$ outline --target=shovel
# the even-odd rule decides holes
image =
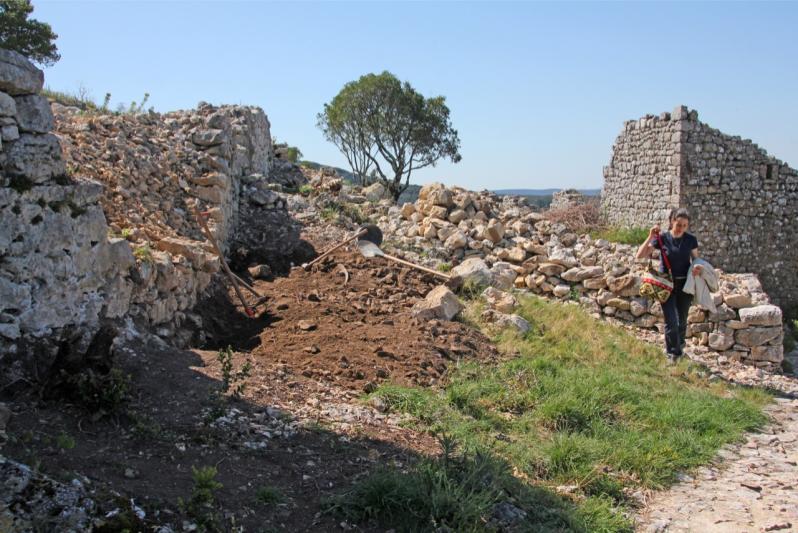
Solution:
[[[360,228],[356,234],[347,238],[339,243],[333,246],[308,263],[304,263],[301,267],[305,270],[307,270],[313,265],[317,263],[338,249],[351,242],[357,239],[364,239],[372,242],[377,245],[381,244],[383,236],[381,230],[375,225],[367,225]]]
[[[443,273],[420,265],[415,264],[391,255],[386,254],[375,244],[367,240],[359,240],[357,244],[359,250],[363,256],[367,258],[382,257],[397,263],[440,277],[448,282],[452,280],[452,276]]]

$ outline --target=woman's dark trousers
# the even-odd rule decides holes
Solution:
[[[687,317],[693,296],[682,291],[687,279],[676,279],[674,282],[674,289],[669,298],[662,306],[665,320],[665,333],[666,351],[670,354],[678,356],[682,354],[682,348],[686,340]]]

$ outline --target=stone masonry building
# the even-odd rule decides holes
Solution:
[[[602,208],[610,223],[623,226],[648,227],[657,221],[666,225],[668,212],[674,207],[686,207],[691,214],[691,230],[698,238],[702,256],[726,272],[755,272],[774,301],[785,309],[798,304],[798,234],[794,229],[798,224],[798,171],[772,156],[749,140],[725,134],[699,121],[697,112],[680,105],[673,112],[627,121],[614,144],[610,164],[604,168],[604,186],[602,192]]]

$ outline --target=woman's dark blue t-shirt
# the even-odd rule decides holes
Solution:
[[[698,247],[698,242],[695,236],[686,232],[680,238],[674,238],[671,233],[668,231],[661,234],[662,239],[665,250],[671,265],[672,274],[674,278],[687,277],[691,262],[691,252]],[[658,240],[655,236],[651,242],[656,249],[660,249]],[[660,263],[660,272],[666,272],[664,262],[661,258]]]

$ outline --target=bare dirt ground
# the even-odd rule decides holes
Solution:
[[[243,525],[245,531],[327,531],[350,527],[323,511],[327,500],[379,465],[403,466],[420,456],[439,452],[436,439],[399,426],[402,419],[360,399],[383,381],[434,386],[446,379],[447,368],[461,358],[491,360],[498,354],[487,338],[458,322],[419,322],[408,313],[414,302],[437,284],[431,276],[396,267],[382,258],[367,260],[348,250],[308,272],[294,268],[290,276],[254,285],[270,298],[256,319],[249,319],[231,303],[230,294],[217,294],[203,304],[203,318],[211,341],[203,349],[177,350],[150,338],[139,337],[127,341],[115,362],[129,378],[129,401],[122,410],[102,418],[59,397],[20,397],[9,403],[12,415],[6,431],[13,436],[2,449],[2,453],[68,484],[79,478],[92,492],[104,514],[130,497],[147,515],[133,526],[134,531],[156,524],[171,524],[177,531],[199,521],[179,504],[193,495],[192,468],[215,466],[220,487],[213,508],[206,509],[224,532]],[[217,393],[224,377],[218,350],[232,345],[234,374],[248,360],[252,366],[248,378],[233,382],[246,385],[239,399],[219,401]],[[259,497],[265,489],[278,496],[272,502]]]

